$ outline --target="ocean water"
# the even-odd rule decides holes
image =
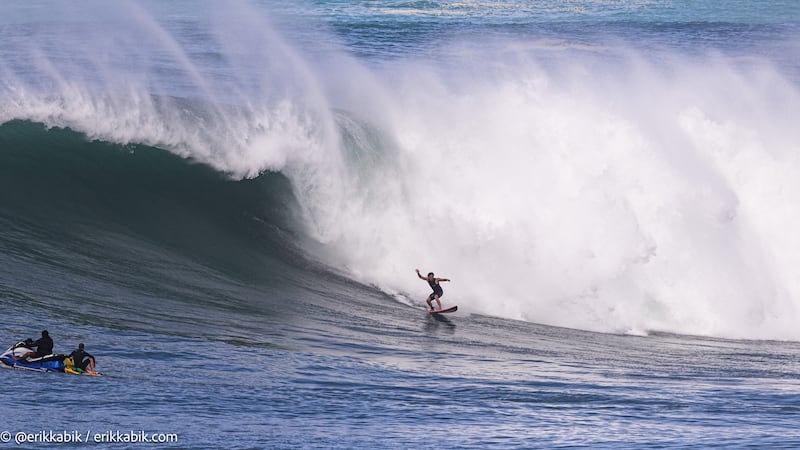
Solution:
[[[0,335],[7,345],[49,329],[57,352],[67,353],[84,341],[103,378],[2,370],[7,396],[0,405],[0,447],[75,448],[91,445],[118,448],[800,448],[800,159],[800,3],[793,1],[371,1],[222,1],[17,2],[0,5],[0,306],[4,312]],[[413,270],[445,276],[443,304],[460,306],[457,313],[435,317],[423,311],[429,289]]]

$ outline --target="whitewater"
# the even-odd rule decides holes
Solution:
[[[0,300],[8,315],[3,338],[9,343],[47,328],[62,339],[96,345],[109,377],[80,385],[100,409],[80,419],[47,410],[54,423],[68,431],[86,426],[179,433],[178,448],[441,447],[797,446],[797,344],[800,340],[800,153],[800,7],[793,2],[622,1],[508,2],[133,2],[64,4],[46,1],[0,7],[0,264]],[[449,278],[443,302],[460,308],[456,315],[434,319],[422,310],[428,291],[413,270]],[[56,404],[76,380],[13,372],[2,375],[30,391],[55,383],[41,405]],[[15,432],[44,410],[14,399],[0,410]],[[221,416],[224,433],[205,432]],[[161,402],[138,401],[149,392]]]

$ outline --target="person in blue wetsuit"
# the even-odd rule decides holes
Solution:
[[[416,272],[419,278],[428,282],[433,291],[428,297],[426,301],[430,309],[434,310],[432,303],[432,301],[436,301],[438,305],[438,309],[442,309],[442,304],[440,298],[443,294],[443,290],[439,283],[442,282],[449,282],[451,279],[443,278],[435,278],[433,272],[428,273],[427,277],[423,277],[420,273],[419,269],[416,269]]]

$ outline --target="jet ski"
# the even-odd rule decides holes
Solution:
[[[29,338],[28,340],[19,342],[13,345],[0,356],[0,367],[21,369],[44,372],[65,372],[66,365],[64,361],[67,356],[62,354],[52,354],[39,357],[28,357],[25,355],[36,354],[29,346],[33,343]]]

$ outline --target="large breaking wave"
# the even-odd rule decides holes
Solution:
[[[701,60],[665,52],[658,60],[608,44],[576,49],[561,42],[502,40],[487,48],[455,42],[444,45],[442,61],[403,59],[368,67],[334,46],[317,55],[289,41],[266,17],[244,5],[216,9],[200,18],[166,24],[153,21],[146,8],[124,2],[124,14],[100,8],[91,17],[93,39],[77,39],[65,29],[23,35],[15,48],[35,58],[3,56],[0,121],[19,119],[75,129],[95,140],[156,146],[203,163],[236,179],[257,178],[274,171],[289,181],[296,203],[285,205],[302,220],[297,230],[317,257],[344,268],[353,277],[404,299],[425,296],[412,270],[417,267],[452,278],[445,298],[467,311],[569,327],[610,332],[646,333],[651,330],[745,338],[800,339],[796,324],[800,317],[800,240],[794,230],[800,228],[800,131],[796,126],[800,103],[797,85],[765,61],[717,56]]]

